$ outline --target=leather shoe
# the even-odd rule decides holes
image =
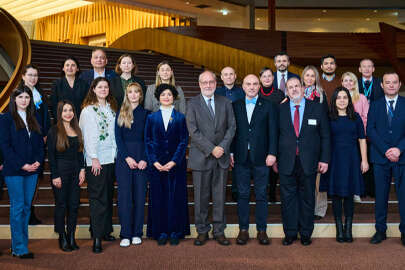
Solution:
[[[240,230],[238,235],[236,239],[236,243],[239,245],[244,245],[248,242],[249,238],[249,235],[248,230],[247,230],[241,229],[243,230]]]
[[[306,236],[301,236],[301,244],[305,246],[307,246],[311,244],[312,242],[311,238]]]
[[[175,237],[174,238],[170,238],[170,245],[178,245],[179,243],[179,238]]]
[[[224,236],[226,235],[220,235],[213,238],[221,245],[226,246],[230,245],[230,241]]]
[[[30,252],[25,254],[19,255],[17,255],[13,254],[13,257],[17,257],[21,259],[33,259],[34,257],[34,253]]]
[[[371,244],[378,244],[382,242],[384,240],[386,240],[386,234],[385,232],[381,232],[377,231],[373,236],[370,241]],[[401,239],[402,241],[402,236]]]
[[[266,231],[258,231],[257,235],[257,239],[259,243],[259,244],[264,245],[268,245],[270,244],[270,240],[268,236],[267,235]]]
[[[117,239],[113,236],[109,234],[108,234],[104,236],[103,239],[105,241],[111,242],[116,240]]]
[[[205,243],[209,238],[208,233],[201,233],[203,234],[198,234],[197,238],[194,241],[194,245],[197,246],[201,246],[205,244]]]
[[[291,245],[296,239],[297,241],[297,237],[295,235],[294,237],[290,236],[285,236],[285,237],[282,242],[283,245],[286,246]]]
[[[99,238],[95,238],[93,242],[93,252],[96,253],[101,253],[102,251],[102,244],[101,246],[102,240]]]
[[[402,245],[404,245],[405,247],[405,233],[401,233],[401,241]]]
[[[157,241],[158,245],[166,245],[168,239],[166,238],[168,237],[160,237]]]

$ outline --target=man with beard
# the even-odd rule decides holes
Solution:
[[[284,52],[281,52],[274,56],[274,63],[276,68],[276,72],[274,74],[274,79],[273,86],[280,90],[286,95],[287,95],[286,90],[286,84],[287,80],[294,77],[299,78],[299,76],[298,75],[288,71],[288,67],[290,64],[290,60],[288,55]]]
[[[320,79],[321,85],[325,92],[328,100],[329,105],[330,103],[330,99],[334,91],[337,87],[341,85],[341,80],[337,77],[335,73],[337,65],[336,64],[336,59],[333,55],[329,54],[324,56],[321,59],[321,68],[323,72],[323,73]]]

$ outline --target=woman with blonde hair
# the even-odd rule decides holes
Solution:
[[[180,86],[176,86],[175,81],[174,74],[172,69],[168,61],[162,61],[157,67],[155,84],[149,85],[146,92],[144,104],[144,108],[153,112],[159,111],[160,107],[160,102],[155,97],[155,92],[157,87],[161,84],[167,84],[171,85],[175,87],[178,93],[178,95],[173,104],[175,109],[185,115],[186,109],[186,104],[185,100],[184,93]]]
[[[307,99],[318,102],[323,105],[324,113],[327,114],[329,110],[328,105],[327,98],[325,92],[322,87],[320,83],[320,78],[319,73],[315,67],[311,65],[307,65],[304,69],[301,76],[301,82],[304,88],[304,97]],[[319,191],[320,174],[318,173],[316,179],[315,202],[315,206],[314,219],[318,220],[324,217],[326,213],[327,209],[327,193]]]
[[[127,247],[131,244],[138,245],[142,243],[141,239],[143,232],[144,210],[147,178],[146,175],[147,160],[145,151],[144,134],[144,129],[148,112],[141,105],[143,98],[143,92],[140,84],[133,82],[127,86],[123,102],[115,124],[115,136],[117,147],[116,173],[118,186],[118,212],[121,226],[120,239],[121,237],[120,247]]]

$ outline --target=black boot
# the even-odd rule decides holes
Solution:
[[[94,238],[93,247],[93,252],[96,253],[101,253],[102,251],[102,244],[101,246],[102,241],[101,238]]]
[[[340,243],[343,243],[345,241],[344,236],[343,228],[342,217],[335,217],[336,229],[336,241]]]
[[[59,233],[59,246],[61,250],[65,252],[69,252],[72,251],[72,248],[71,248],[69,243],[67,239],[66,233]]]
[[[72,250],[78,250],[79,248],[79,247],[76,242],[75,239],[75,234],[74,232],[72,233],[68,233],[68,238],[70,246]]]
[[[35,225],[42,224],[41,220],[38,219],[35,214],[35,210],[34,206],[31,206],[31,210],[29,222],[29,225]]]
[[[350,243],[353,242],[352,231],[352,225],[353,217],[346,217],[345,222],[344,235],[345,241]]]

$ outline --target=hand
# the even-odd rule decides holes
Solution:
[[[367,161],[362,161],[361,164],[361,171],[363,174],[369,170],[369,165]]]
[[[22,170],[24,170],[28,172],[33,172],[37,169],[33,168],[33,166],[29,164],[25,164],[22,168]]]
[[[221,158],[221,157],[224,153],[224,149],[222,147],[218,146],[216,146],[212,151],[212,155],[216,158],[218,159]]]
[[[164,167],[158,162],[156,162],[153,164],[158,171],[164,171]]]
[[[328,169],[328,164],[323,162],[319,162],[318,165],[318,172],[320,172],[322,174],[326,173]]]
[[[83,182],[84,184],[85,178],[85,170],[83,169],[82,168],[79,174],[79,186],[82,186]]]
[[[163,166],[165,171],[169,172],[176,164],[174,161],[169,161],[168,163]]]
[[[141,160],[138,164],[138,169],[143,170],[147,167],[147,163],[143,160]]]
[[[267,155],[266,160],[266,166],[270,167],[273,166],[273,165],[276,161],[276,157],[273,155]]]
[[[0,165],[0,171],[4,170],[3,169],[3,165]]]
[[[32,168],[35,168],[35,170],[38,169],[39,165],[40,167],[40,164],[37,160],[35,163],[31,164]]]
[[[44,138],[43,136],[44,144],[46,144],[47,138],[47,136],[45,136]]]
[[[278,164],[279,163],[275,162],[272,167],[274,172],[277,173],[278,173]]]
[[[129,157],[128,156],[125,160],[130,168],[131,169],[136,169],[138,168],[138,164],[133,158]]]
[[[62,182],[60,177],[52,179],[52,183],[56,188],[60,189],[62,186]]]
[[[230,156],[230,165],[233,169],[234,165],[234,157],[232,153]]]
[[[98,159],[97,158],[93,158],[92,161],[92,168],[91,170],[94,176],[96,176],[100,175],[101,170],[102,168],[100,163]]]
[[[388,149],[385,154],[386,157],[392,162],[398,162],[399,158],[401,154],[400,150],[396,147],[395,147]]]

